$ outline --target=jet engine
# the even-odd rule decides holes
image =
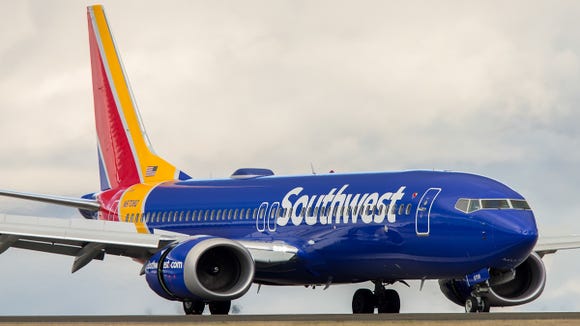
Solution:
[[[492,269],[490,272],[490,278],[487,283],[483,286],[478,295],[486,298],[490,306],[511,306],[524,304],[532,301],[539,297],[543,291],[546,280],[546,274],[544,265],[541,259],[536,253],[532,252],[532,254],[521,264],[511,271],[500,272]],[[439,280],[440,289],[448,299],[457,304],[463,306],[468,297],[472,295],[473,288],[468,285],[465,279],[447,279],[445,280]]]
[[[164,298],[182,301],[186,299],[209,301],[219,301],[232,300],[240,297],[245,294],[251,285],[255,269],[253,260],[248,250],[238,243],[228,239],[209,237],[200,237],[186,240],[163,249],[151,257],[145,266],[145,277],[151,289]]]

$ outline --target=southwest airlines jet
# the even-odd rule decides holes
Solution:
[[[2,195],[78,208],[83,218],[67,220],[0,214],[0,253],[12,247],[73,256],[72,273],[96,259],[101,260],[107,255],[127,256],[142,265],[141,273],[152,290],[161,297],[182,303],[185,314],[201,314],[207,305],[212,314],[228,314],[232,300],[242,297],[253,283],[267,285],[319,285],[327,287],[336,284],[372,282],[375,290],[358,289],[352,297],[352,313],[399,313],[400,297],[389,285],[408,280],[438,280],[441,290],[448,299],[471,312],[487,312],[493,307],[521,305],[539,298],[544,288],[547,276],[541,257],[558,250],[580,248],[580,238],[539,239],[533,212],[522,195],[499,182],[482,176],[463,173],[418,171],[286,176],[275,176],[271,169],[241,168],[226,179],[196,180],[154,153],[145,132],[102,6],[88,6],[88,24],[100,177],[100,191],[75,198],[0,190]]]

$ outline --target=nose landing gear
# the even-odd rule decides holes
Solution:
[[[465,306],[465,310],[467,313],[482,312],[489,312],[490,310],[490,306],[486,298],[485,297],[471,296],[466,299]]]
[[[489,293],[489,287],[488,282],[483,282],[485,283],[476,284],[470,296],[466,298],[465,305],[465,313],[478,313],[482,312],[486,313],[490,312],[490,305],[487,298],[486,299],[486,294]]]

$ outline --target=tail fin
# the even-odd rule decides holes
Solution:
[[[103,7],[98,5],[88,7],[88,14],[89,35],[93,88],[95,116],[98,141],[98,148],[101,183],[102,190],[133,185],[139,183],[157,182],[177,179],[182,180],[189,179],[189,176],[155,154],[152,150],[140,117],[114,41],[106,19]]]

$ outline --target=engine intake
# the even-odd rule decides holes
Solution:
[[[492,271],[491,275],[489,290],[487,293],[481,293],[481,296],[486,297],[490,306],[511,306],[524,304],[532,301],[539,297],[543,291],[546,280],[546,273],[544,265],[540,257],[533,251],[528,258],[521,264],[515,268],[515,272],[512,277],[505,279],[507,273],[499,274]],[[439,280],[440,289],[449,300],[459,305],[463,306],[467,298],[470,296],[473,289],[468,286],[465,280],[455,280]]]
[[[152,256],[145,266],[146,279],[151,289],[161,296],[172,300],[199,299],[207,301],[217,301],[232,300],[240,297],[245,294],[251,285],[254,274],[254,262],[248,250],[238,243],[228,239],[207,237],[190,239],[168,247]]]

